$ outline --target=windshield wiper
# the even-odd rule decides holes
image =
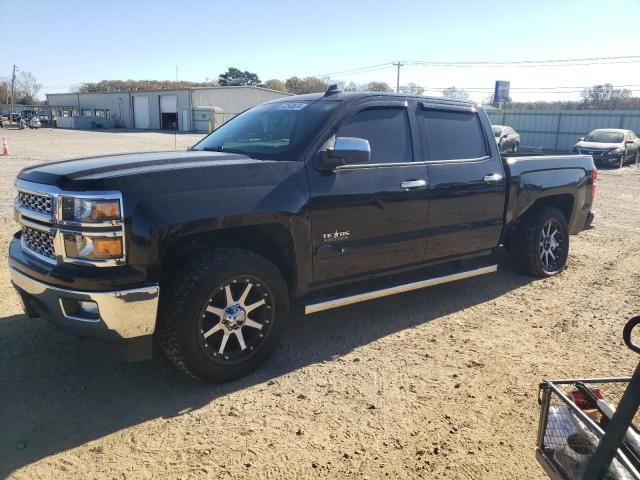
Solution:
[[[203,151],[223,152],[235,154],[240,154],[248,157],[253,159],[253,157],[245,152],[239,150],[233,149],[228,148],[223,145],[219,145],[217,146],[207,147],[203,147]]]

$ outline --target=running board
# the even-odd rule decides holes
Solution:
[[[334,299],[305,306],[304,311],[305,315],[311,314],[327,310],[341,307],[374,299],[380,298],[420,289],[437,285],[474,277],[498,271],[498,265],[492,265],[484,267],[439,277],[435,277],[420,281],[399,285],[392,287]]]

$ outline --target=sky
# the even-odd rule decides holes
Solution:
[[[0,0],[0,27],[4,40],[0,49],[0,76],[10,77],[13,64],[34,74],[43,87],[40,95],[68,91],[80,83],[111,79],[176,79],[176,65],[180,80],[201,81],[215,79],[231,66],[257,73],[261,80],[320,75],[400,61],[455,62],[545,60],[640,55],[640,0],[512,0],[503,2],[439,0],[370,1],[326,0],[309,3],[290,0],[223,2],[219,1],[111,0],[107,2],[66,0]],[[401,68],[401,84],[415,83],[426,88],[426,94],[439,95],[442,88],[453,86],[468,89],[474,100],[480,101],[489,95],[496,80],[510,80],[513,101],[578,99],[581,87],[607,82],[617,86],[627,85],[640,97],[640,57],[633,63],[552,67],[445,67],[408,65]],[[396,68],[388,64],[375,70],[330,75],[333,79],[360,84],[382,80],[395,88]]]

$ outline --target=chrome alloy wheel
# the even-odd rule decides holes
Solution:
[[[227,280],[210,295],[200,314],[198,329],[198,337],[201,348],[208,357],[216,363],[223,364],[234,364],[244,361],[255,353],[263,343],[270,330],[274,313],[273,294],[263,281],[250,275],[246,275]]]
[[[565,244],[564,238],[560,224],[555,219],[549,219],[544,224],[541,230],[539,240],[539,250],[538,248],[539,257],[542,262],[545,271],[550,272],[557,270],[561,263]]]

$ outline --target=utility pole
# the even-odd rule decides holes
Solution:
[[[400,67],[405,65],[399,61],[397,62],[392,64],[395,66],[397,66],[397,78],[396,93],[399,93],[400,81]]]
[[[16,66],[14,63],[13,68],[11,86],[11,98],[10,113],[9,124],[11,124],[13,120],[13,113],[15,101],[14,102],[15,92],[15,86],[16,70]]]

